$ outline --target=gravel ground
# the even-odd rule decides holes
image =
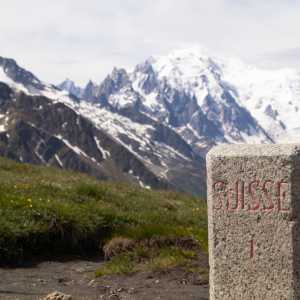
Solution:
[[[86,260],[72,259],[57,261],[49,261],[38,263],[16,268],[0,268],[0,300],[32,300],[41,299],[51,292],[58,291],[72,295],[72,299],[85,300],[101,299],[106,300],[128,299],[133,300],[154,300],[159,299],[182,300],[208,300],[208,289],[207,282],[203,281],[195,274],[186,274],[182,269],[174,269],[168,272],[152,273],[138,273],[133,275],[111,276],[95,279],[94,272],[102,263],[101,259]]]

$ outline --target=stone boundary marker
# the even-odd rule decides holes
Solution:
[[[286,144],[288,145],[224,145],[213,148],[207,155],[208,189],[209,258],[210,262],[210,300],[243,300],[254,299],[259,300],[300,299],[300,230],[299,226],[300,212],[300,145]]]

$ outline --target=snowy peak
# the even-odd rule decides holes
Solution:
[[[114,68],[110,76],[108,76],[109,80],[111,80],[113,85],[115,89],[119,89],[130,83],[130,80],[128,75],[125,69],[121,68],[122,69]]]
[[[171,88],[182,91],[191,96],[195,96],[200,107],[201,106],[206,96],[210,94],[214,96],[222,94],[222,68],[214,59],[210,57],[201,50],[197,49],[192,49],[190,50],[182,50],[174,51],[168,55],[154,58],[152,57],[147,60],[142,64],[138,65],[133,72],[132,77],[136,87],[140,88],[147,95],[155,90],[167,88]]]
[[[99,88],[99,97],[108,96],[116,92],[117,92],[126,86],[131,85],[131,82],[127,73],[125,69],[120,69],[114,68],[111,74],[106,77],[102,83]]]
[[[58,86],[61,90],[66,91],[72,95],[73,95],[79,98],[82,96],[82,92],[83,92],[81,88],[80,87],[75,85],[75,82],[67,78],[66,80],[65,80],[60,84]]]
[[[165,78],[173,87],[180,88],[184,88],[190,91],[198,87],[203,88],[207,87],[208,84],[213,84],[220,79],[222,75],[222,71],[220,67],[214,59],[203,53],[203,51],[200,52],[195,49],[189,50],[181,50],[175,51],[166,56],[160,57],[155,59],[152,64],[155,71],[158,75],[159,80]]]
[[[53,100],[53,103],[58,102],[70,103],[73,102],[78,102],[78,98],[66,91],[64,91],[57,87],[51,84],[46,83],[37,78],[34,74],[27,70],[19,66],[15,60],[6,58],[0,57],[0,82],[1,82],[7,85],[14,91],[18,93],[21,92],[31,96],[43,96]]]
[[[14,88],[27,92],[31,93],[44,88],[43,83],[35,76],[30,72],[21,67],[17,64],[15,60],[7,58],[0,57],[0,81],[5,83]]]
[[[136,67],[131,75],[133,86],[143,97],[142,105],[145,111],[153,117],[160,119],[177,130],[186,140],[197,148],[210,147],[211,143],[230,142],[272,142],[268,135],[251,114],[239,101],[236,87],[226,80],[223,70],[223,61],[210,56],[202,49],[192,49],[175,51],[166,56],[151,58]]]
[[[98,89],[99,88],[93,81],[89,80],[89,81],[84,88],[85,89],[81,89],[81,93],[79,98],[81,98],[87,100],[91,102],[95,102],[97,97]]]
[[[128,74],[125,69],[120,69],[114,68],[111,74],[107,76],[100,86],[97,97],[99,103],[103,106],[107,106],[113,109],[117,109],[118,110],[122,109],[136,106],[140,101],[140,95],[134,90],[132,86],[132,82]]]
[[[69,93],[69,94],[74,96],[79,99],[84,99],[91,102],[95,102],[96,100],[97,95],[99,87],[92,81],[90,79],[84,88],[81,87],[76,85],[75,82],[69,79],[67,79],[57,86],[57,87],[62,90]]]
[[[153,58],[151,58],[145,61],[145,62],[138,65],[136,67],[131,75],[132,79],[133,82],[137,82],[137,87],[147,95],[154,91],[158,87],[159,83],[158,80],[157,75],[152,66]]]

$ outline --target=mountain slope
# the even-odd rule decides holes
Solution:
[[[83,88],[78,87],[73,81],[67,80],[57,88],[41,81],[31,73],[19,67],[15,61],[2,58],[0,62],[0,80],[6,83],[14,91],[9,102],[19,103],[15,106],[9,104],[14,114],[6,115],[7,111],[3,110],[0,120],[0,128],[4,133],[12,115],[16,116],[15,127],[16,135],[22,136],[19,128],[33,124],[34,128],[48,135],[42,139],[54,138],[55,143],[62,143],[80,158],[80,162],[72,163],[63,162],[62,166],[76,168],[103,178],[118,180],[132,180],[146,187],[168,187],[195,193],[202,193],[205,189],[205,169],[204,156],[212,146],[222,143],[273,143],[285,140],[294,141],[300,138],[300,121],[297,117],[300,104],[300,76],[298,72],[290,70],[267,71],[248,66],[236,60],[212,57],[200,49],[174,51],[166,56],[150,58],[130,70],[115,68],[101,83],[96,84],[91,81]],[[18,147],[12,150],[5,141],[2,152],[13,154]],[[25,115],[23,102],[25,97],[21,92],[27,94],[28,108]],[[48,158],[43,157],[38,163],[53,163]],[[12,92],[3,89],[2,94],[7,98]],[[29,160],[36,161],[32,152]],[[59,163],[54,155],[53,162]],[[39,106],[33,104],[39,99]],[[31,144],[23,148],[30,149]],[[98,148],[99,156],[94,152]]]
[[[134,121],[130,112],[127,117],[125,113],[122,117],[114,112],[86,102],[80,102],[77,98],[50,85],[38,81],[41,85],[33,90],[30,83],[22,81],[16,83],[10,74],[6,74],[6,69],[2,68],[3,75],[0,81],[6,82],[0,85],[0,95],[1,99],[0,112],[1,139],[0,154],[25,162],[53,165],[69,169],[86,172],[99,178],[135,182],[144,187],[163,188],[170,188],[189,191],[191,193],[203,193],[205,188],[204,164],[203,159],[196,155],[190,147],[176,132],[141,113],[133,116],[139,120]],[[181,176],[186,176],[190,175],[190,181],[180,180]]]
[[[4,117],[1,134],[0,154],[24,162],[53,165],[63,168],[85,172],[93,175],[101,179],[107,179],[137,181],[134,176],[139,177],[141,183],[144,181],[154,187],[167,187],[167,183],[157,178],[142,162],[129,152],[126,148],[102,131],[98,129],[89,121],[61,102],[54,103],[44,96],[29,96],[22,93],[16,94],[5,85],[0,83],[0,93],[3,97],[0,106],[0,112]],[[6,97],[9,92],[11,97]],[[132,174],[128,174],[131,169]]]

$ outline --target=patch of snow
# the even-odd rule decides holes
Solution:
[[[55,154],[55,158],[59,164],[62,169],[63,167],[63,163],[62,162],[57,154]]]
[[[119,109],[132,106],[137,102],[137,97],[131,89],[127,87],[124,87],[117,93],[110,95],[108,101],[112,106],[118,109]]]
[[[56,135],[56,137],[60,139],[67,147],[71,149],[77,154],[80,156],[85,156],[83,157],[87,158],[91,159],[86,153],[77,146],[72,145],[69,141],[65,139],[60,135]]]
[[[139,182],[139,183],[141,187],[146,189],[151,190],[151,187],[149,185],[145,185],[140,179]]]
[[[41,145],[42,145],[44,141],[42,140],[40,140],[37,144],[34,150],[34,152],[40,160],[41,162],[46,163],[42,155],[39,154],[39,149]]]
[[[110,157],[110,152],[106,150],[102,147],[99,139],[95,136],[94,139],[96,143],[97,147],[101,154],[104,160]]]

